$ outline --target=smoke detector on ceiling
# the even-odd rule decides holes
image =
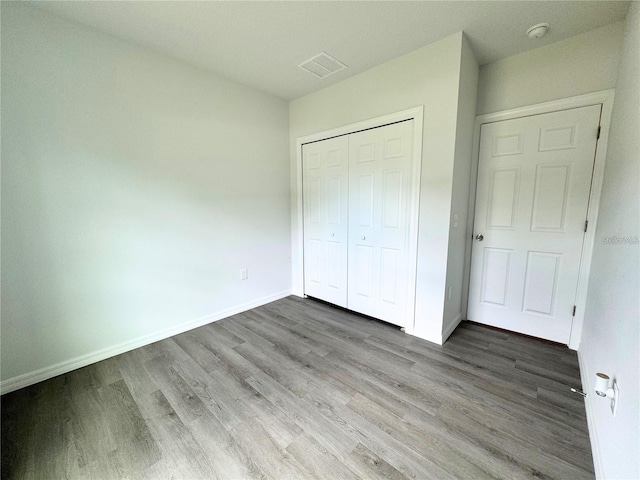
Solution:
[[[325,78],[347,68],[347,66],[330,55],[325,52],[321,52],[321,53],[305,61],[298,65],[298,67],[310,73],[319,78]]]
[[[535,25],[534,25],[527,30],[526,35],[531,39],[535,39],[540,38],[546,34],[548,30],[550,25],[547,23],[540,23]]]

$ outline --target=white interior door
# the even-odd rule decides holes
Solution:
[[[304,282],[305,294],[347,308],[347,257],[348,207],[348,136],[340,136],[335,138],[303,145],[303,191],[304,213]]]
[[[470,320],[554,341],[568,344],[571,331],[597,138],[601,107],[596,105],[482,125],[481,133],[468,314]]]
[[[408,287],[410,279],[409,258],[409,234],[413,133],[413,121],[406,121],[349,135],[349,201],[348,308],[398,325],[405,326],[408,316]]]

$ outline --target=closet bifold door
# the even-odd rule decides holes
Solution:
[[[409,209],[411,183],[413,136],[413,121],[406,121],[356,133],[349,135],[349,180],[348,305],[349,309],[401,326],[406,326],[408,317],[409,257]]]
[[[347,308],[347,280],[348,184],[348,156],[349,144],[347,135],[303,145],[303,206],[304,228],[304,286],[305,294]]]

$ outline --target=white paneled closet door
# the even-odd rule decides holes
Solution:
[[[305,294],[347,308],[347,250],[348,214],[348,136],[343,136],[303,145],[303,191],[304,213],[304,274]]]
[[[413,153],[413,121],[409,120],[303,145],[304,261],[304,294],[401,326],[406,326],[412,314],[409,299],[410,284],[416,280],[410,265],[410,211]]]
[[[410,278],[409,257],[409,235],[413,134],[413,121],[405,121],[378,128],[367,130],[349,135],[349,219],[348,282],[348,308],[400,326],[405,326],[408,316],[408,294]]]

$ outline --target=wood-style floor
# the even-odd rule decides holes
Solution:
[[[88,478],[221,479],[267,478],[272,479],[360,479],[543,478],[573,479],[594,477],[583,400],[568,389],[581,386],[576,355],[567,348],[463,322],[442,348],[402,333],[397,328],[311,300],[290,297],[3,396],[2,401],[2,477],[20,479]]]

